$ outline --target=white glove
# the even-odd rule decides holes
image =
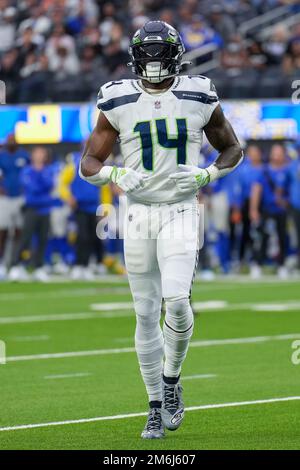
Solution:
[[[141,174],[130,168],[119,168],[115,166],[103,166],[100,171],[96,174],[88,177],[83,176],[80,166],[79,170],[79,174],[81,178],[96,186],[100,186],[109,182],[110,181],[118,185],[124,192],[128,193],[134,190],[140,189],[144,186],[144,182],[148,175]]]
[[[124,192],[128,193],[141,188],[144,186],[144,182],[147,176],[134,170],[130,168],[120,168],[113,166],[110,174],[109,179],[120,187]]]
[[[201,169],[191,165],[187,165],[179,164],[178,167],[181,171],[179,172],[173,173],[169,175],[169,179],[173,180],[178,188],[180,192],[195,192],[200,188],[206,185],[210,182],[210,176],[209,172],[205,169]]]

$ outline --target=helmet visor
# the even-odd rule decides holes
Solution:
[[[150,42],[132,46],[132,53],[135,60],[141,64],[145,64],[149,62],[162,62],[162,67],[167,68],[172,61],[177,59],[178,51],[178,47],[174,44],[162,43],[154,42]]]

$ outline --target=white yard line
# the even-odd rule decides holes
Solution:
[[[186,376],[181,377],[181,380],[191,380],[204,379],[208,379],[217,377],[217,375],[215,374],[198,374],[194,375]]]
[[[135,353],[135,347],[128,347],[126,348],[120,348],[104,349],[80,351],[43,354],[16,356],[8,356],[6,359],[7,362],[14,362],[38,360],[68,358],[75,357],[96,356],[114,354]],[[196,347],[204,347],[228,345],[260,343],[275,341],[291,340],[300,338],[300,333],[295,333],[293,334],[289,334],[269,336],[263,336],[239,338],[206,340],[191,341],[190,346],[191,348]]]
[[[124,310],[129,310],[133,309],[133,302],[111,302],[107,303],[94,303],[90,305],[90,309],[97,311],[105,311]]]
[[[84,377],[92,375],[91,373],[72,373],[68,374],[64,374],[50,375],[44,376],[44,379],[60,379],[71,378]]]
[[[114,338],[113,341],[119,343],[129,343],[127,342],[133,343],[134,339],[134,336],[133,335],[129,337]]]
[[[117,302],[113,303],[94,303],[90,305],[90,308],[95,311],[102,311],[127,310],[133,310],[134,306],[132,302]],[[208,310],[209,309],[221,309],[228,308],[229,305],[227,301],[219,300],[210,300],[212,301],[197,302],[193,302],[193,306],[199,310],[204,309]],[[300,307],[300,301],[299,304]]]
[[[108,294],[112,293],[117,294],[130,294],[129,286],[119,287],[102,287],[100,283],[99,288],[88,288],[66,289],[56,291],[44,292],[35,292],[34,295],[34,299],[61,298],[86,297],[89,296],[100,296],[104,294]],[[31,292],[25,293],[19,292],[14,293],[6,293],[0,294],[0,301],[17,301],[29,299],[32,299],[33,293]]]
[[[9,338],[10,341],[15,342],[27,342],[44,341],[48,341],[50,338],[50,336],[46,335],[38,335],[36,336],[14,336]]]
[[[300,309],[300,301],[287,301],[289,302],[266,303],[254,304],[251,309],[255,311],[268,312],[279,312],[291,310],[295,310]]]
[[[242,310],[246,310],[266,312],[282,312],[296,310],[300,310],[300,300],[292,300],[290,301],[281,301],[270,303],[264,303],[260,302],[252,303],[248,302],[244,303],[231,303],[223,301],[196,302],[192,302],[193,310],[205,313],[207,311],[214,311],[222,310],[227,311]]]
[[[282,285],[299,283],[300,277],[291,278],[285,281],[280,280],[273,276],[265,276],[259,281],[252,280],[247,276],[242,276],[218,277],[212,282],[206,282],[196,277],[193,289],[202,291],[219,290],[235,290],[236,286],[231,284],[234,282],[239,284],[241,288],[260,288],[273,287],[274,284],[278,284]],[[107,288],[107,291],[113,289],[118,293],[130,292],[128,284],[121,287],[102,287],[102,284],[107,283],[111,283],[115,285],[128,283],[126,278],[119,278],[116,276],[108,276],[103,278],[97,278],[96,282],[100,286],[89,288],[79,287],[62,289],[57,291],[52,291],[38,292],[34,293],[34,299],[53,298],[67,298],[75,296],[89,296],[101,295]],[[0,293],[0,301],[17,301],[32,298],[33,294],[32,292],[13,292],[7,293]],[[66,281],[66,284],[71,284],[71,281]],[[49,283],[49,288],[51,288],[51,283]],[[19,286],[23,286],[21,282]]]
[[[300,333],[298,334],[288,334],[268,336],[261,336],[253,337],[237,338],[223,339],[211,340],[207,340],[191,341],[190,347],[202,347],[211,346],[226,345],[243,344],[260,343],[272,341],[278,341],[291,340],[300,338]]]
[[[137,413],[121,414],[119,415],[105,416],[90,418],[77,419],[61,421],[29,424],[3,427],[0,428],[0,432],[22,430],[37,428],[75,424],[79,424],[103,421],[118,420],[146,416],[148,412],[139,412]],[[185,411],[193,411],[215,409],[222,408],[269,404],[276,403],[294,401],[300,400],[300,396],[293,396],[291,397],[285,397],[265,399],[254,400],[235,402],[212,404],[203,405],[187,407]]]
[[[10,356],[6,358],[6,362],[32,361],[33,360],[55,359],[76,357],[95,356],[103,355],[116,354],[130,353],[135,352],[135,347],[131,347],[127,348],[121,348],[109,349],[93,350],[83,351],[67,352],[44,354],[31,355],[15,356]]]
[[[5,324],[26,323],[42,322],[55,321],[82,320],[88,319],[99,318],[99,314],[92,312],[80,312],[76,313],[72,313],[50,314],[40,315],[20,316],[0,317],[0,324]]]

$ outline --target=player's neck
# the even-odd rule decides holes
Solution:
[[[174,77],[169,78],[159,83],[152,83],[146,80],[142,79],[141,82],[144,88],[154,90],[163,90],[167,89],[172,85],[174,81]]]

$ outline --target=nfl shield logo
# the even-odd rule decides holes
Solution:
[[[161,107],[161,103],[158,99],[157,102],[156,100],[154,104],[155,108],[156,109],[160,109]]]

